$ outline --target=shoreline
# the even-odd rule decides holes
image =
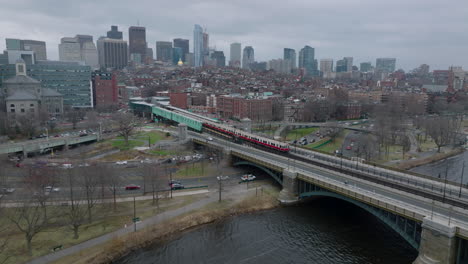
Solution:
[[[433,163],[438,162],[451,157],[454,156],[464,153],[466,150],[463,148],[455,148],[446,153],[438,153],[432,156],[428,157],[418,160],[411,160],[404,162],[400,163],[396,168],[403,170],[409,170],[413,168]]]
[[[113,263],[121,259],[135,251],[149,246],[156,242],[166,242],[177,236],[208,224],[227,219],[230,217],[263,211],[280,207],[276,192],[274,195],[268,194],[258,197],[250,195],[239,201],[232,200],[228,199],[221,202],[214,202],[209,204],[202,208],[195,211],[191,211],[160,223],[137,231],[136,233],[132,233],[117,237],[109,241],[94,248],[88,249],[60,259],[52,263],[93,263],[97,264],[106,263]]]

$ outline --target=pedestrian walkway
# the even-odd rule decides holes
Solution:
[[[59,251],[39,257],[27,263],[30,264],[43,264],[52,262],[64,257],[77,253],[81,251],[101,244],[123,235],[128,234],[134,231],[133,226],[129,226],[95,238]],[[217,201],[218,197],[218,192],[211,192],[208,197],[198,201],[174,210],[164,212],[153,216],[144,220],[137,225],[138,230],[148,227],[191,211],[199,209],[210,203]],[[237,186],[228,191],[223,195],[226,197],[239,196],[239,194],[244,194],[250,191],[255,191],[255,189],[246,190],[240,186]],[[199,194],[200,191],[195,191],[187,192],[185,193]]]

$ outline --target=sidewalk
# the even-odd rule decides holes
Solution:
[[[43,264],[55,261],[66,256],[74,254],[86,249],[99,245],[120,236],[133,232],[133,225],[129,226],[104,235],[64,249],[35,259],[27,263],[30,264]],[[146,219],[137,225],[138,230],[145,228],[194,210],[198,209],[210,203],[217,201],[218,197],[218,192],[209,192],[209,197],[203,199],[175,210],[164,212]],[[256,191],[254,189],[247,190],[242,187],[238,187],[224,192],[224,198],[246,193],[250,191]]]

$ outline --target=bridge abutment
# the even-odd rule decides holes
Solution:
[[[298,188],[297,177],[297,172],[285,169],[284,171],[283,169],[283,188],[279,194],[278,199],[282,204],[289,204],[294,203],[298,201]]]
[[[422,225],[421,242],[417,259],[412,264],[454,264],[456,260],[456,244],[457,240],[455,236],[456,228],[452,226],[449,226],[445,223],[436,221],[426,216],[423,221]]]

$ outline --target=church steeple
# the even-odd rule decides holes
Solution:
[[[16,62],[16,75],[19,76],[17,75],[22,75],[26,76],[27,75],[26,72],[26,64],[23,59],[18,59]]]

